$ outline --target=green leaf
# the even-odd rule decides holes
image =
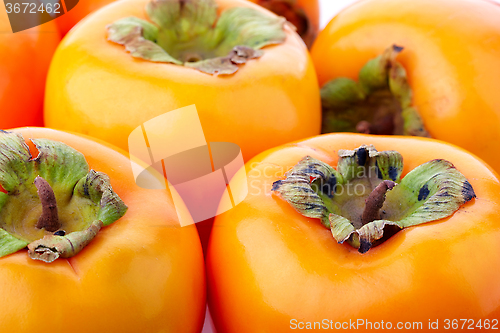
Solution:
[[[28,147],[20,134],[14,134],[1,130],[0,135],[0,184],[6,191],[11,192],[15,190],[19,185],[27,181],[33,171],[33,165],[29,163],[31,156]]]
[[[36,175],[32,174],[29,179],[37,175],[45,179],[51,186],[55,193],[59,194],[58,201],[64,201],[69,200],[76,182],[87,174],[89,170],[88,165],[83,154],[73,149],[68,149],[67,145],[63,143],[46,139],[33,139],[32,141],[38,150],[39,154],[32,163],[36,162],[37,170]],[[64,198],[61,195],[66,194]]]
[[[146,21],[133,17],[129,17],[120,20],[108,25],[108,40],[125,46],[127,51],[131,53],[132,56],[149,60],[155,62],[164,62],[178,64],[183,64],[180,61],[172,57],[163,49],[155,43],[158,36],[158,28],[154,25]]]
[[[156,41],[158,34],[158,28],[153,24],[147,21],[134,17],[128,17],[117,21],[111,24],[107,27],[108,31],[108,39],[117,43],[124,44],[129,40],[130,36],[140,35],[145,39],[154,42]]]
[[[393,216],[388,215],[386,218],[393,218],[403,228],[444,218],[451,215],[463,204],[471,200],[475,195],[473,188],[467,180],[449,161],[439,159],[430,161],[419,166],[408,173],[397,187],[387,194],[387,199],[386,199],[388,210],[394,212]]]
[[[5,256],[16,252],[24,248],[28,245],[28,241],[21,240],[13,236],[6,231],[0,228],[0,257],[4,257]]]
[[[336,185],[342,182],[341,176],[337,171],[327,164],[308,156],[303,159],[287,173],[285,179],[277,181],[273,184],[272,190],[280,194],[284,200],[285,200],[300,213],[306,217],[315,218],[319,218],[326,227],[331,226],[328,217],[333,207],[328,208],[319,194],[329,197],[333,197],[336,190]]]
[[[215,30],[215,40],[221,52],[229,52],[236,46],[246,46],[255,49],[259,49],[269,45],[283,43],[287,37],[283,27],[286,21],[285,18],[269,16],[251,8],[239,7],[234,7],[224,11],[218,21]]]
[[[149,17],[162,31],[167,32],[178,42],[182,42],[191,41],[201,35],[207,34],[213,27],[217,19],[217,6],[214,0],[161,0],[157,1],[150,1],[146,6],[146,11]]]
[[[120,198],[113,190],[110,184],[110,179],[106,174],[92,170],[90,170],[86,176],[79,180],[74,188],[73,197],[75,198],[79,197],[90,200],[95,205],[89,205],[87,206],[89,210],[96,210],[93,213],[93,220],[98,220],[102,221],[104,226],[107,226],[115,221],[124,215],[127,209],[127,207]]]

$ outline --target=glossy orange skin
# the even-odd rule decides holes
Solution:
[[[500,155],[493,153],[500,143],[500,96],[497,88],[500,84],[500,11],[500,4],[481,0],[363,0],[348,7],[335,17],[319,35],[312,49],[312,57],[318,72],[320,87],[335,77],[349,77],[356,80],[361,67],[369,60],[394,43],[405,48],[397,58],[405,67],[413,93],[413,103],[423,118],[425,124],[432,137],[458,145],[478,155],[495,169],[500,172]]]
[[[459,319],[500,318],[500,284],[497,273],[500,267],[500,183],[495,172],[485,164],[460,148],[431,139],[373,136],[357,134],[329,134],[272,149],[259,155],[246,164],[250,195],[234,209],[216,217],[208,249],[207,266],[211,312],[219,332],[290,332],[292,318],[304,322],[330,320],[334,323],[360,319],[372,322],[392,322],[394,330],[398,322],[423,322],[423,331],[428,331],[428,320],[438,320],[442,332],[444,319]],[[372,144],[379,150],[398,150],[404,158],[403,176],[417,166],[432,159],[443,158],[451,161],[468,179],[474,188],[477,198],[464,205],[449,218],[405,229],[363,255],[347,244],[337,244],[329,231],[318,220],[304,217],[277,195],[271,193],[272,182],[284,178],[284,174],[302,158],[309,155],[336,167],[338,149],[354,149],[363,144]],[[240,177],[236,181],[246,181]]]
[[[126,214],[111,225],[102,229],[94,240],[79,254],[69,259],[59,259],[50,264],[29,259],[26,249],[0,259],[0,299],[2,306],[0,313],[0,332],[85,332],[200,332],[205,312],[205,283],[202,252],[195,226],[180,227],[177,221],[177,215],[170,196],[164,190],[145,190],[135,185],[129,159],[117,150],[85,137],[45,128],[22,128],[14,130],[21,133],[26,138],[46,138],[63,142],[83,153],[92,169],[104,172],[110,176],[112,187],[128,206]]]
[[[317,35],[319,31],[319,21],[320,17],[319,2],[318,0],[281,0],[281,1],[285,3],[292,3],[298,11],[302,12],[307,18],[310,28],[306,34],[301,36],[308,47],[311,47],[313,42]],[[250,1],[264,6],[271,0],[248,0]],[[279,2],[280,0],[275,0],[273,1]],[[281,12],[276,14],[281,15]]]
[[[48,22],[42,25],[23,31],[12,33],[6,10],[1,9],[0,14],[0,51],[0,129],[29,125],[34,126],[43,126],[43,101],[46,77],[52,56],[61,40],[56,26],[53,22]],[[5,4],[0,4],[2,9]]]
[[[320,130],[320,108],[319,91],[315,71],[305,46],[298,36],[290,28],[286,27],[287,38],[284,44],[266,47],[261,58],[250,61],[241,67],[237,73],[229,76],[212,76],[193,69],[171,64],[157,63],[135,59],[125,51],[124,47],[106,40],[105,26],[123,17],[134,16],[144,19],[146,0],[124,0],[109,5],[93,14],[67,35],[58,48],[50,69],[45,106],[45,121],[47,126],[83,133],[105,140],[124,149],[128,148],[128,137],[131,131],[149,119],[184,106],[196,104],[207,142],[223,141],[237,143],[241,148],[245,160],[268,148],[294,140],[318,134]],[[242,0],[217,0],[222,9],[234,6],[248,6],[272,14],[258,6]]]
[[[82,20],[85,16],[108,4],[116,0],[79,0],[78,4],[72,9],[60,17],[56,19],[56,23],[62,36],[66,35],[72,27]]]

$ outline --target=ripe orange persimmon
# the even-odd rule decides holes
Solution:
[[[308,47],[311,47],[314,40],[319,31],[319,4],[318,0],[248,0],[258,4],[272,11],[278,15],[283,16],[297,28],[297,32],[302,38]]]
[[[74,332],[201,332],[205,310],[205,282],[202,252],[195,225],[180,227],[177,213],[171,196],[164,190],[148,190],[137,186],[132,173],[130,159],[110,145],[86,137],[45,128],[31,128],[27,127],[0,133],[2,176],[1,183],[8,193],[0,193],[2,198],[0,230],[0,290],[0,332],[27,332],[42,331],[60,333],[70,330]],[[47,228],[35,230],[31,221],[42,211],[31,177],[44,177],[55,193],[60,225],[55,235],[69,237],[79,232],[73,230],[76,224],[91,222],[98,218],[107,226],[109,216],[117,221],[100,230],[92,241],[80,252],[69,258],[62,254],[51,263],[47,263],[44,256],[58,248],[49,246],[46,251],[41,247],[28,245],[29,252],[23,249],[24,236],[43,233],[47,237],[53,237]],[[32,137],[39,150],[30,145],[32,160],[28,159],[27,146],[22,147],[23,139],[15,135],[22,134],[26,143]],[[101,171],[109,176],[112,192],[101,181],[106,182],[106,176],[96,177]],[[98,202],[92,209],[87,198]],[[73,236],[71,246],[78,247]],[[84,176],[74,185],[72,181],[78,180],[83,172]],[[102,197],[97,195],[100,189],[104,189]],[[115,207],[120,207],[120,214],[115,213]],[[9,243],[17,248],[9,251]],[[129,208],[124,214],[123,203]],[[8,190],[12,185],[18,190]],[[112,191],[122,199],[117,200]],[[17,236],[8,236],[7,231]],[[43,197],[39,189],[38,196]]]
[[[369,60],[381,54],[391,45],[395,45],[397,56],[394,60],[401,66],[397,71],[405,71],[409,87],[408,102],[419,114],[428,134],[432,137],[458,145],[477,155],[498,171],[500,170],[500,158],[498,154],[492,153],[500,143],[500,96],[497,88],[500,84],[500,5],[491,1],[475,0],[364,0],[351,5],[336,16],[319,35],[312,49],[312,56],[318,75],[320,86],[324,87],[327,82],[334,79],[347,78],[361,81],[364,74],[359,71]],[[392,58],[388,65],[395,65]],[[325,131],[336,131],[334,127]]]
[[[268,148],[294,140],[318,134],[320,130],[320,100],[316,75],[305,45],[298,36],[281,18],[254,4],[240,0],[217,0],[216,4],[220,7],[216,14],[212,1],[191,0],[181,7],[190,9],[178,11],[178,1],[125,0],[113,3],[95,13],[70,32],[59,46],[50,69],[45,106],[46,126],[88,134],[127,149],[129,133],[147,120],[184,106],[196,104],[207,142],[224,141],[240,145],[245,160]],[[166,8],[163,12],[173,11],[178,19],[167,20],[155,12],[160,7]],[[207,15],[192,14],[205,8],[210,7]],[[141,31],[145,37],[130,35],[123,37],[130,32]],[[173,33],[179,40],[175,42],[165,36]],[[220,13],[220,19],[214,29],[214,21]],[[254,35],[253,29],[264,35]],[[152,15],[157,23],[148,20]],[[153,41],[166,44],[161,47]],[[122,44],[126,44],[131,56]],[[261,29],[264,24],[270,28]]]
[[[37,126],[43,126],[43,102],[45,83],[50,62],[60,40],[57,28],[53,21],[22,31],[12,33],[7,12],[3,9],[0,13],[0,48],[4,51],[0,52],[0,128],[9,128],[28,125]]]
[[[493,170],[465,150],[449,144],[425,138],[394,137],[339,133],[324,135],[268,150],[247,163],[247,174],[234,177],[233,182],[248,182],[249,196],[238,206],[216,217],[208,249],[207,266],[210,308],[218,332],[285,332],[300,328],[318,332],[328,329],[354,329],[377,332],[381,329],[404,329],[397,323],[421,323],[411,329],[430,332],[430,322],[439,321],[439,330],[451,329],[453,319],[466,318],[475,324],[489,322],[497,327],[500,313],[500,286],[497,275],[500,268],[500,182]],[[385,221],[372,221],[377,227],[368,232],[378,233],[381,222],[385,222],[385,232],[390,226],[390,222],[404,221],[390,218],[395,211],[408,209],[403,217],[407,221],[433,215],[436,220],[404,228],[370,249],[356,248],[346,243],[357,241],[355,237],[340,245],[335,237],[342,230],[334,228],[334,221],[347,220],[335,214],[323,214],[320,209],[331,212],[338,197],[345,199],[341,215],[358,219],[352,213],[358,205],[364,205],[368,194],[364,190],[390,177],[398,184],[386,194],[386,201],[379,212]],[[454,207],[442,218],[446,205],[456,199]],[[369,176],[370,183],[355,182]],[[324,217],[332,229],[324,227]],[[356,170],[352,179],[348,170]],[[354,231],[362,239],[361,229]]]

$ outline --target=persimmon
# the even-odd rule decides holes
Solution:
[[[165,190],[147,190],[136,185],[129,158],[112,147],[90,138],[45,128],[22,128],[0,133],[0,182],[2,186],[0,214],[0,299],[2,303],[0,314],[0,332],[32,332],[37,331],[66,332],[69,326],[73,332],[138,332],[142,330],[150,332],[200,332],[205,310],[205,283],[202,252],[195,225],[181,227],[177,211],[185,213],[182,207],[174,207],[172,198]]]
[[[297,32],[302,38],[306,44],[310,47],[319,30],[319,5],[318,0],[250,0],[279,15],[284,17],[297,28]],[[77,5],[73,9],[69,10],[66,14],[58,18],[56,22],[63,36],[75,25],[87,15],[108,4],[116,0],[79,0]]]
[[[265,8],[270,10],[279,15],[284,17],[296,27],[298,33],[302,38],[308,47],[311,47],[314,40],[319,31],[319,4],[318,0],[249,0],[262,6]]]
[[[0,128],[10,128],[20,126],[43,126],[43,99],[47,74],[52,57],[60,40],[60,36],[56,25],[52,21],[29,29],[13,33],[6,11],[2,10],[0,16],[0,47],[3,51],[0,56]]]
[[[323,132],[352,131],[370,133],[423,135],[452,143],[465,148],[483,159],[498,171],[500,167],[500,157],[492,153],[500,141],[500,98],[496,88],[500,83],[500,43],[499,4],[490,1],[448,0],[439,1],[425,0],[365,0],[351,5],[339,13],[319,35],[312,49],[312,57],[317,70],[323,98],[324,115]]]
[[[65,14],[60,17],[55,21],[57,25],[62,36],[66,35],[73,26],[74,26],[85,17],[91,13],[112,2],[116,0],[79,0],[77,4],[73,8],[69,9]],[[68,4],[65,5],[68,7]]]
[[[500,182],[496,173],[483,162],[459,147],[427,138],[380,136],[346,133],[324,135],[278,147],[260,154],[247,163],[246,172],[232,178],[235,183],[248,182],[249,196],[238,206],[216,217],[208,249],[207,270],[209,285],[209,305],[218,332],[287,332],[293,329],[357,329],[365,331],[379,331],[383,320],[385,329],[404,329],[397,323],[421,323],[414,330],[431,331],[430,322],[439,321],[439,330],[445,330],[445,320],[466,318],[478,323],[480,319],[499,326],[500,304],[500,286],[496,273],[500,268],[500,230],[499,226]]]
[[[212,0],[166,1],[127,0],[113,3],[94,13],[69,33],[58,48],[50,69],[45,105],[46,126],[92,135],[127,150],[129,134],[144,122],[167,112],[189,105],[196,104],[207,142],[223,141],[238,144],[245,160],[268,148],[319,133],[321,118],[319,90],[314,69],[305,45],[285,20],[250,2],[237,0]]]

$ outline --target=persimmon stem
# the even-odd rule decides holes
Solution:
[[[383,205],[385,201],[386,196],[386,192],[393,189],[396,183],[390,180],[384,180],[372,191],[368,197],[365,202],[366,204],[363,212],[361,221],[363,225],[371,222],[380,219],[380,214],[379,212]]]
[[[57,204],[54,192],[50,185],[43,177],[37,176],[34,181],[34,184],[37,188],[37,193],[40,199],[42,206],[42,213],[35,227],[39,229],[45,228],[44,229],[50,232],[54,232],[61,228],[61,224],[58,218]]]

